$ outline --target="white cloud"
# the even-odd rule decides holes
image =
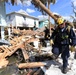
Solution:
[[[21,9],[16,12],[18,12],[24,14],[29,15],[25,10]]]
[[[19,5],[20,4],[22,6],[31,6],[31,0],[23,0],[23,2],[20,1],[22,0],[17,0],[17,4]],[[9,1],[10,3],[10,0]]]
[[[35,10],[27,8],[26,11],[28,13],[34,13],[35,11]]]
[[[23,1],[23,4],[29,6],[31,6],[31,0],[29,0],[25,1],[27,0]]]
[[[64,19],[72,22],[73,20],[74,19],[70,17],[72,16],[62,16]],[[54,12],[52,13],[55,14],[59,15],[58,13]],[[66,15],[67,15],[67,14],[66,13]],[[60,16],[61,16],[62,15],[60,15]]]
[[[74,19],[69,16],[63,16],[64,19],[69,21],[72,22],[73,20]]]
[[[38,16],[39,20],[48,19],[48,16],[42,15],[40,15]]]
[[[58,15],[59,15],[59,13],[55,12],[52,13]]]
[[[69,16],[61,16],[66,20],[72,22],[73,20],[74,19]],[[48,16],[42,15],[40,15],[38,16],[39,20],[48,19]],[[50,22],[54,24],[54,18],[53,20],[50,16]],[[53,12],[53,14],[55,14],[60,15],[57,13]]]

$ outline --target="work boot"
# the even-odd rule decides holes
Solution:
[[[62,73],[66,74],[68,72],[68,68],[63,68]]]
[[[53,59],[57,59],[58,57],[58,55],[54,54],[52,54],[51,57]]]

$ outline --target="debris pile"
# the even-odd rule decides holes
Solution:
[[[41,37],[45,35],[44,34],[41,30],[40,32],[40,29],[35,31],[31,30],[18,30],[14,29],[12,34],[13,34],[9,41],[10,43],[10,45],[1,45],[0,48],[0,68],[5,67],[7,67],[9,64],[10,66],[8,58],[11,57],[11,56],[16,54],[18,57],[19,61],[13,64],[17,64],[15,65],[21,70],[23,70],[22,75],[46,75],[46,74],[49,75],[48,72],[51,73],[52,73],[52,69],[57,72],[58,71],[54,69],[57,69],[59,67],[61,67],[61,62],[62,62],[60,58],[59,57],[57,61],[55,60],[50,60],[52,59],[51,56],[52,52],[51,51],[52,48],[49,44],[47,47],[43,47],[41,43],[40,38],[43,38]],[[70,65],[74,66],[72,63]],[[73,67],[71,68],[70,66],[70,69],[73,69]],[[61,74],[60,70],[59,68],[59,71]],[[50,72],[48,71],[51,70]],[[55,75],[54,73],[53,75]],[[57,65],[57,68],[56,67]],[[24,74],[23,73],[24,71]]]
[[[0,48],[0,62],[1,60],[0,65],[1,69],[3,67],[7,67],[9,64],[9,60],[8,62],[9,57],[11,57],[14,53],[18,54],[19,57],[19,55],[18,51],[20,50],[22,53],[24,63],[23,61],[23,63],[19,63],[18,66],[20,68],[37,68],[41,66],[42,66],[46,65],[44,63],[39,61],[37,62],[35,61],[37,60],[35,60],[38,56],[42,55],[42,52],[41,52],[39,44],[41,44],[38,42],[40,42],[39,38],[35,37],[36,36],[41,36],[45,34],[42,32],[40,32],[40,30],[35,31],[31,30],[18,30],[14,29],[12,34],[13,34],[11,38],[10,36],[10,41],[9,39],[10,45],[1,45]],[[39,46],[35,47],[36,43],[38,45]],[[37,71],[42,71],[40,69]],[[36,55],[37,57],[35,57]]]

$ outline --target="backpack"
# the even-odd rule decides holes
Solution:
[[[73,23],[72,23],[68,21],[66,21],[67,28],[66,26],[66,28],[69,33],[70,33],[70,29],[73,28]]]

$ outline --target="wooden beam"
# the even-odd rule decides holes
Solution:
[[[46,65],[45,63],[41,62],[33,62],[29,63],[20,63],[18,66],[18,68],[34,68]]]

